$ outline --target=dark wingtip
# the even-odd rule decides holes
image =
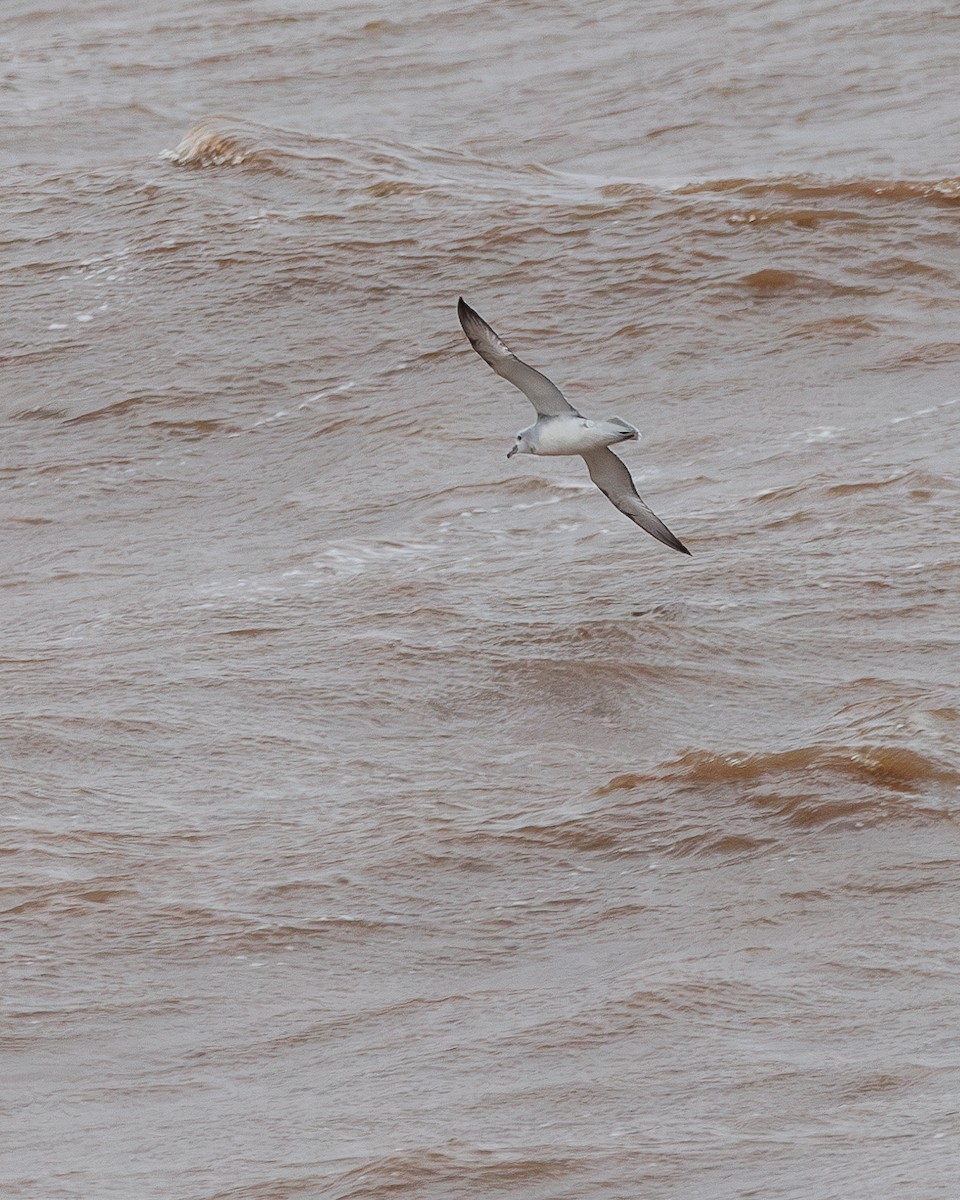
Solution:
[[[685,555],[692,557],[692,552],[668,529],[664,526],[662,531],[653,532],[649,530],[657,539],[670,548]]]
[[[476,348],[477,333],[476,328],[479,321],[482,328],[483,320],[465,301],[460,295],[457,306],[457,313],[460,324],[472,345]]]

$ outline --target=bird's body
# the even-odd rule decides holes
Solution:
[[[488,324],[460,297],[458,304],[458,318],[473,348],[493,370],[524,393],[539,414],[536,423],[518,433],[516,443],[506,457],[524,453],[546,456],[578,455],[584,458],[592,481],[616,507],[651,535],[677,551],[690,555],[689,551],[639,497],[627,466],[608,447],[619,442],[639,439],[639,431],[618,417],[593,421],[579,413],[548,378],[516,357]]]
[[[576,414],[541,417],[535,424],[517,434],[519,443],[528,448],[526,452],[546,456],[582,455],[625,440],[638,440],[639,432],[618,419],[596,421],[587,419]]]

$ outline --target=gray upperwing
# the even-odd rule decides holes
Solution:
[[[607,447],[582,455],[587,465],[591,479],[603,494],[622,512],[651,535],[671,548],[687,555],[691,553],[649,508],[638,495],[628,468],[619,457]]]
[[[461,325],[473,348],[494,371],[526,395],[540,416],[554,416],[571,413],[579,415],[564,397],[560,390],[545,376],[516,357],[485,320],[459,297],[457,310]]]

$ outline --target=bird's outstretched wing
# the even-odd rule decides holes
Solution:
[[[648,533],[671,548],[687,555],[691,553],[671,532],[661,520],[650,510],[637,493],[629,470],[622,460],[608,448],[602,448],[583,455],[592,481],[615,506]]]
[[[540,416],[555,416],[567,414],[579,415],[564,397],[560,390],[545,376],[516,357],[485,320],[460,298],[458,302],[458,318],[473,348],[494,371],[526,395]]]

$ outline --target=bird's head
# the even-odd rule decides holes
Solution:
[[[508,460],[518,453],[531,453],[533,452],[524,431],[522,431],[516,435],[516,441],[514,445],[507,455]]]

